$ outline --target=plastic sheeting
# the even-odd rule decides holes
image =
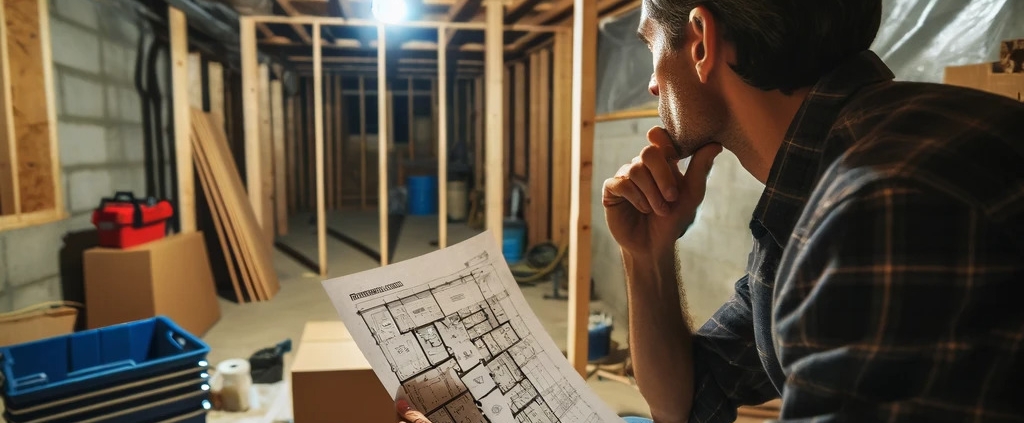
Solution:
[[[1024,37],[1024,0],[883,0],[883,20],[872,48],[893,71],[899,80],[933,82],[942,82],[944,67],[998,61],[999,41]],[[598,41],[597,76],[597,113],[601,114],[630,109],[652,106],[655,101],[646,88],[653,68],[650,53],[635,35],[641,13],[638,9],[620,16],[601,21]]]

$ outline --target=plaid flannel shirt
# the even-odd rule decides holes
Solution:
[[[750,225],[754,240],[746,275],[736,283],[734,296],[697,332],[694,339],[695,393],[690,423],[734,421],[737,406],[755,404],[782,396],[782,421],[978,422],[1024,420],[1024,219],[1024,105],[1011,99],[946,85],[891,81],[894,76],[875,54],[865,51],[818,82],[800,108],[777,154]]]

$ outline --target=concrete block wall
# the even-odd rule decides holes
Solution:
[[[70,217],[59,222],[0,232],[0,312],[12,310],[42,302],[63,299],[58,257],[66,233],[91,227],[90,214],[102,197],[109,196],[118,190],[131,190],[140,194],[145,193],[145,178],[141,100],[134,86],[135,63],[139,39],[144,30],[129,0],[50,0],[49,4],[57,123],[56,127],[65,206]]]
[[[747,258],[751,248],[752,238],[748,226],[752,211],[764,187],[743,169],[734,155],[726,150],[717,157],[708,181],[708,193],[693,225],[677,244],[682,278],[689,312],[696,326],[703,324],[733,292],[733,285],[745,272]],[[630,161],[647,144],[646,133],[653,126],[661,124],[657,117],[603,122],[597,124],[595,134],[592,193],[592,272],[595,282],[596,295],[604,302],[619,322],[626,323],[627,303],[624,272],[619,249],[607,227],[600,199],[604,180],[614,174],[620,166]],[[617,324],[618,330],[625,330],[626,324]]]

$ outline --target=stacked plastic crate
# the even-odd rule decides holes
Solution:
[[[97,422],[162,422],[205,422],[207,412],[211,406],[209,399],[208,346],[196,337],[183,330],[167,317],[154,318],[11,346],[0,349],[0,381],[5,409],[3,417],[10,423]]]

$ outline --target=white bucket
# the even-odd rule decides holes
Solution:
[[[447,215],[450,220],[459,221],[466,219],[467,215],[467,194],[465,181],[449,181],[447,184]]]

